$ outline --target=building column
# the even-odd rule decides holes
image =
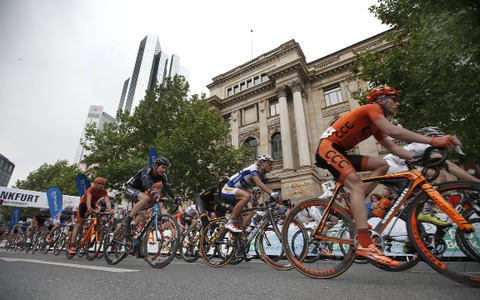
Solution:
[[[294,170],[293,159],[293,151],[290,126],[289,118],[289,114],[287,102],[286,91],[286,86],[277,89],[277,93],[279,102],[280,118],[280,124],[282,144],[283,160],[283,170]]]
[[[304,108],[302,93],[303,88],[301,83],[298,81],[292,82],[291,88],[293,96],[294,111],[296,126],[297,141],[298,147],[299,160],[299,164],[300,168],[305,167],[311,167],[311,162],[309,150],[310,150],[309,145]]]
[[[231,142],[234,147],[238,149],[240,147],[239,142],[239,122],[238,118],[239,118],[238,114],[239,114],[238,110],[236,110],[231,113],[230,127],[231,129]]]

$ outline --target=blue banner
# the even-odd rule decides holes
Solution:
[[[87,189],[91,186],[90,182],[86,175],[82,174],[78,174],[75,179],[75,181],[79,194],[80,197],[82,197],[85,193]]]
[[[153,167],[154,160],[158,157],[158,155],[156,149],[154,147],[150,147],[149,152],[149,166],[152,167]]]
[[[12,212],[11,217],[10,215],[10,220],[9,231],[7,232],[11,232],[11,229],[12,231],[14,225],[18,223],[20,220],[20,209],[19,207],[15,207]]]
[[[60,189],[56,187],[50,187],[46,192],[49,208],[50,212],[50,216],[53,218],[56,217],[57,213],[61,211],[63,202],[63,198],[62,193]]]

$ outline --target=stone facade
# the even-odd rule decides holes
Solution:
[[[356,51],[380,51],[390,46],[382,39],[383,33],[307,64],[301,46],[294,40],[288,41],[277,48],[214,78],[208,86],[210,93],[209,101],[220,110],[226,124],[231,130],[231,142],[236,148],[250,140],[257,145],[257,154],[271,154],[275,159],[274,168],[268,176],[271,187],[276,190],[281,190],[283,197],[296,202],[321,195],[323,191],[322,184],[333,179],[328,171],[315,167],[315,154],[320,136],[331,123],[342,115],[359,106],[358,102],[350,96],[352,92],[367,89],[367,83],[353,79],[349,70]],[[373,138],[369,138],[352,151],[373,156],[381,156],[382,148]],[[273,139],[281,134],[281,143]]]

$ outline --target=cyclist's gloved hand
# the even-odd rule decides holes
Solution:
[[[455,137],[451,135],[445,135],[447,136],[439,137],[432,137],[430,144],[435,147],[443,147],[448,149],[452,147],[454,144],[459,145],[460,143],[460,141]]]

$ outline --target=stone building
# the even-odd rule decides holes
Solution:
[[[250,61],[214,78],[212,83],[207,86],[210,91],[209,101],[220,110],[225,123],[231,130],[231,143],[236,147],[246,144],[255,150],[252,161],[260,154],[269,154],[275,159],[274,168],[268,176],[270,184],[275,190],[280,190],[284,197],[296,202],[321,195],[327,185],[331,183],[332,177],[329,172],[315,166],[315,154],[320,136],[331,123],[345,113],[359,106],[358,102],[351,96],[352,92],[367,89],[367,83],[352,78],[349,68],[356,53],[364,51],[380,51],[390,46],[382,38],[385,32],[362,41],[324,57],[308,63],[300,46],[295,40],[291,40],[268,52],[261,55]],[[372,137],[351,151],[377,156],[382,155],[382,148]]]

